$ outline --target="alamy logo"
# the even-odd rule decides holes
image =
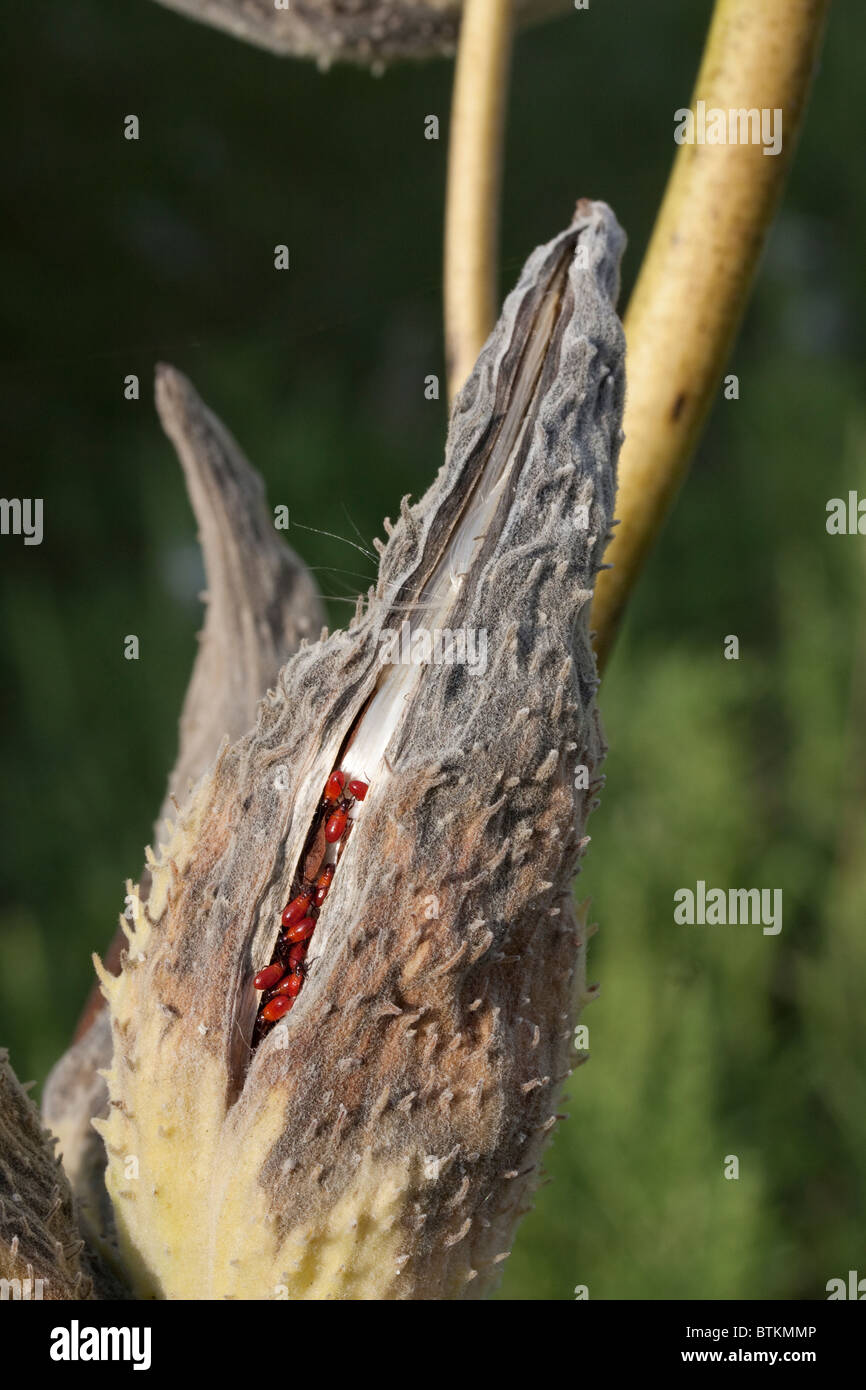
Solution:
[[[4,499],[0,500],[0,534],[24,535],[24,545],[40,545],[43,538],[43,499]]]
[[[679,924],[735,925],[744,924],[763,925],[763,935],[776,935],[782,930],[782,889],[757,889],[707,889],[705,881],[698,881],[695,890],[681,888],[674,892],[674,921]]]
[[[861,499],[856,491],[850,489],[847,499],[839,498],[830,499],[826,505],[827,516],[826,523],[826,533],[833,535],[866,535],[866,499]]]
[[[763,145],[763,155],[779,155],[782,148],[782,130],[783,112],[781,108],[732,108],[728,110],[713,107],[707,108],[706,101],[696,102],[696,109],[678,108],[674,114],[675,125],[674,140],[679,145],[690,144],[708,145],[745,144]]]
[[[401,623],[400,630],[384,629],[379,633],[379,659],[382,664],[403,665],[433,664],[438,665],[466,665],[473,675],[485,673],[487,666],[487,629],[435,629],[431,631],[422,627],[413,628],[407,619]]]
[[[830,1279],[825,1286],[828,1296],[828,1301],[841,1300],[853,1300],[862,1301],[866,1300],[866,1278],[859,1278],[858,1270],[849,1270],[847,1284],[843,1278],[839,1277]]]
[[[81,1327],[78,1320],[72,1320],[69,1327],[58,1326],[52,1329],[51,1335],[50,1358],[55,1361],[131,1361],[135,1371],[149,1369],[151,1364],[151,1327]]]

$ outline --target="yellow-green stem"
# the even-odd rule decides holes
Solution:
[[[707,109],[781,108],[783,144],[778,155],[764,154],[761,144],[684,144],[679,151],[625,321],[627,344],[627,396],[617,509],[619,523],[605,558],[614,567],[599,576],[592,617],[600,666],[607,659],[626,601],[683,479],[741,319],[767,231],[786,176],[805,107],[829,0],[717,0],[692,103],[704,100]]]
[[[497,316],[496,291],[500,189],[508,77],[512,32],[512,0],[465,0],[453,88],[446,204],[444,281],[445,341],[449,397],[453,398],[468,377]]]

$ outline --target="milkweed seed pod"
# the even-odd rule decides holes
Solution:
[[[222,423],[207,409],[186,377],[169,366],[160,366],[156,378],[156,404],[165,431],[177,451],[198,527],[208,587],[206,615],[180,721],[179,749],[157,825],[175,816],[192,786],[211,765],[224,738],[238,739],[253,723],[259,700],[276,680],[281,667],[304,640],[320,634],[326,615],[316,584],[301,560],[283,539],[266,504],[262,482]],[[111,1062],[111,1034],[105,1003],[98,992],[85,1011],[74,1042],[49,1075],[43,1095],[43,1118],[59,1141],[64,1165],[81,1209],[82,1223],[89,1237],[110,1255],[111,1214],[104,1183],[105,1150],[90,1121],[106,1111],[108,1096],[100,1071]],[[124,938],[120,930],[106,961],[116,971]],[[146,897],[150,886],[145,874],[138,895]]]
[[[589,996],[584,977],[585,925],[570,896],[605,749],[595,702],[597,679],[587,625],[592,591],[612,522],[624,386],[624,341],[615,309],[623,235],[606,205],[582,200],[571,227],[532,254],[453,410],[444,465],[425,496],[386,528],[378,579],[348,629],[301,650],[283,669],[249,733],[222,749],[156,854],[148,854],[149,898],[132,895],[127,947],[119,979],[101,971],[113,1029],[109,1119],[97,1123],[108,1150],[107,1182],[126,1261],[139,1294],[174,1298],[443,1299],[480,1296],[496,1277],[532,1191],[560,1087],[569,1070],[575,1011]],[[279,1021],[262,1020],[255,981],[285,946],[285,931],[313,920],[303,988]],[[366,790],[345,803],[347,821],[334,845],[325,842],[323,820],[353,781]],[[316,917],[310,901],[326,862],[335,866]]]
[[[455,52],[463,0],[285,0],[168,0],[160,0],[166,6],[248,42],[283,55],[317,59],[323,67],[337,60],[373,65],[404,59],[423,59]],[[542,20],[573,8],[572,0],[513,0],[516,23],[520,24]]]
[[[8,1065],[8,1054],[0,1051],[0,1298],[28,1301],[94,1298],[93,1279],[85,1244],[77,1225],[71,1190],[51,1142],[40,1122],[38,1111]]]
[[[213,761],[224,736],[233,741],[250,727],[260,698],[273,683],[282,665],[304,640],[319,636],[327,615],[315,581],[297,554],[287,545],[266,503],[263,484],[227,430],[204,404],[183,374],[162,364],[156,374],[156,403],[162,424],[178,455],[198,525],[208,587],[206,617],[181,716],[178,758],[171,775],[160,818],[173,816],[173,804],[183,801],[190,787]]]

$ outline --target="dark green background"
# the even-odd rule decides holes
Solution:
[[[175,748],[176,723],[200,620],[195,532],[179,469],[150,404],[153,363],[165,359],[186,371],[265,476],[271,501],[291,506],[293,543],[316,569],[336,624],[374,571],[358,551],[299,525],[372,538],[405,491],[420,495],[441,461],[446,406],[423,400],[423,376],[441,371],[441,232],[451,64],[396,68],[381,78],[276,59],[141,0],[34,0],[17,8],[0,61],[5,106],[1,302],[3,495],[45,498],[45,541],[39,549],[2,537],[3,802],[0,1033],[21,1076],[42,1079],[66,1041],[92,977],[89,955],[111,936],[127,875],[137,877]],[[865,1268],[866,1086],[863,1064],[866,639],[864,538],[826,536],[825,502],[863,484],[864,173],[866,9],[851,0],[835,6],[806,132],[731,368],[740,375],[740,401],[718,401],[685,492],[643,579],[601,695],[609,739],[608,782],[581,884],[602,927],[590,955],[603,997],[588,1013],[592,1062],[576,1074],[536,1208],[523,1227],[502,1288],[509,1297],[568,1299],[584,1283],[593,1298],[823,1298],[827,1279]],[[515,50],[504,199],[502,291],[512,283],[526,253],[565,225],[580,194],[608,199],[630,235],[623,299],[635,276],[674,151],[672,111],[688,102],[710,6],[707,0],[594,0],[590,9],[521,36]],[[674,926],[672,892],[701,878],[711,885],[784,888],[784,931]],[[123,401],[123,376],[142,376],[142,401]],[[273,246],[290,244],[292,270],[273,271]],[[740,662],[722,660],[725,634],[740,635]],[[141,117],[139,143],[122,139],[125,114]],[[123,660],[125,634],[139,634],[141,661]],[[440,142],[423,139],[424,116],[441,116]],[[723,1180],[725,1155],[740,1156],[740,1181]]]

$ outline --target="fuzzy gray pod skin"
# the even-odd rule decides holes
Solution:
[[[156,369],[156,405],[164,430],[176,450],[198,526],[207,584],[205,620],[181,715],[178,753],[156,824],[164,822],[211,765],[225,738],[237,739],[251,726],[260,700],[303,640],[321,633],[327,615],[314,579],[274,525],[261,480],[228,430],[207,407],[189,381],[174,368],[162,364]],[[104,1183],[105,1149],[90,1120],[106,1113],[108,1098],[101,1070],[111,1064],[111,1028],[105,1003],[97,988],[84,1012],[72,1045],[56,1064],[45,1083],[42,1116],[59,1141],[66,1172],[79,1205],[81,1223],[88,1238],[110,1261],[114,1258],[112,1213]],[[118,969],[125,937],[119,928],[105,961],[114,972]],[[149,886],[144,876],[139,891],[146,898]]]
[[[166,6],[245,41],[282,55],[316,59],[322,68],[339,61],[375,66],[398,60],[421,59],[454,54],[462,9],[461,0],[290,0],[289,8],[277,8],[273,0],[160,0]],[[571,0],[514,0],[516,23],[539,21],[572,8]]]
[[[162,425],[177,452],[198,524],[208,586],[205,621],[180,720],[179,749],[159,818],[172,817],[174,806],[185,801],[191,787],[212,762],[224,736],[233,741],[248,730],[259,701],[286,660],[307,640],[319,635],[327,616],[318,588],[302,561],[276,530],[261,480],[221,421],[207,408],[186,377],[168,365],[157,367],[155,397]]]
[[[255,729],[223,752],[155,860],[149,900],[139,905],[121,978],[103,977],[113,1020],[112,1117],[103,1128],[118,1226],[141,1291],[169,1297],[449,1299],[480,1296],[497,1276],[534,1183],[561,1085],[570,1070],[575,1009],[585,1002],[585,930],[570,896],[605,749],[595,701],[597,678],[586,619],[612,520],[624,390],[624,338],[614,308],[624,236],[607,206],[582,200],[570,228],[532,254],[453,410],[444,466],[422,501],[402,513],[382,551],[379,581],[348,630],[298,652],[262,705]],[[257,1003],[250,977],[268,961],[326,779],[333,768],[350,764],[372,695],[398,672],[379,661],[380,635],[429,612],[430,584],[498,449],[507,461],[491,489],[488,522],[446,606],[438,592],[436,622],[487,633],[488,669],[430,664],[414,675],[318,921],[306,984],[291,1013],[250,1052]],[[138,1186],[123,1179],[124,1157],[133,1152],[150,1171]]]

